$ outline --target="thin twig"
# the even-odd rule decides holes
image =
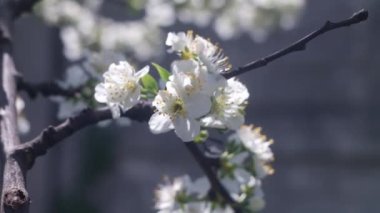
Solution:
[[[305,50],[308,42],[321,35],[327,32],[340,28],[345,27],[362,22],[363,21],[367,20],[368,16],[368,11],[364,10],[361,10],[353,14],[353,15],[349,18],[339,22],[334,22],[328,21],[319,29],[311,33],[287,47],[283,49],[277,51],[267,56],[249,63],[243,66],[238,68],[235,70],[224,74],[224,78],[230,78],[247,72],[267,65],[269,63],[281,57],[294,52]]]

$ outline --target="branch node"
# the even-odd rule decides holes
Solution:
[[[369,19],[368,18],[369,14],[368,11],[367,11],[363,9],[353,14],[352,19],[356,19],[358,23],[359,22]]]
[[[326,21],[323,27],[323,28],[330,29],[334,24],[330,21]]]
[[[56,131],[54,127],[50,125],[51,126],[48,126],[44,131],[43,129],[42,135],[42,139],[43,141],[48,140],[50,139],[51,135],[55,133]]]

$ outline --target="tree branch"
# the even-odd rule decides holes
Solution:
[[[69,88],[67,89],[62,87],[58,84],[54,82],[30,83],[32,82],[30,82],[25,81],[20,75],[17,79],[17,89],[20,90],[25,91],[32,99],[36,98],[38,94],[39,94],[45,97],[54,96],[73,97],[79,94],[82,88],[81,87],[77,88]]]
[[[327,32],[344,27],[347,27],[351,25],[359,23],[368,19],[368,11],[364,10],[361,10],[353,14],[350,18],[349,18],[339,22],[332,22],[328,21],[319,29],[311,33],[297,41],[285,48],[277,51],[267,56],[249,63],[230,72],[223,74],[225,78],[229,78],[246,73],[246,72],[262,67],[275,60],[288,54],[299,51],[305,50],[308,42],[321,35]]]
[[[193,142],[187,142],[185,143],[184,143],[186,147],[193,156],[207,177],[211,185],[213,190],[217,192],[224,200],[227,204],[228,204],[233,208],[235,213],[241,213],[242,211],[237,204],[231,197],[229,193],[219,180],[217,176],[216,172],[212,165],[209,161],[209,159],[204,156],[204,155],[197,146],[197,144]]]
[[[105,120],[112,119],[112,114],[108,107],[101,109],[96,110],[90,109],[86,109],[81,112],[77,115],[67,119],[62,123],[58,125],[54,126],[50,126],[42,131],[37,137],[28,142],[18,145],[13,151],[13,155],[18,156],[18,158],[26,160],[27,168],[31,168],[33,164],[35,159],[39,156],[44,155],[48,150],[59,142],[75,133],[76,132],[90,125],[92,125]],[[148,121],[153,112],[152,108],[149,105],[142,103],[129,110],[122,115],[123,117],[127,117],[135,121],[144,122]]]
[[[5,213],[11,212],[14,213],[25,213],[29,212],[29,203],[30,199],[26,187],[26,168],[22,161],[17,157],[12,155],[12,151],[14,147],[20,145],[20,140],[18,136],[17,121],[17,113],[15,104],[17,93],[16,79],[17,73],[12,55],[12,43],[11,28],[13,25],[13,21],[24,12],[31,10],[32,6],[39,0],[2,0],[0,3],[0,50],[1,70],[2,82],[0,94],[1,119],[0,123],[2,144],[4,157],[1,167],[2,177],[2,190],[0,212]]]
[[[12,15],[11,4],[8,2],[3,2],[0,6],[0,46],[2,81],[2,87],[6,97],[7,103],[1,110],[2,119],[1,122],[1,138],[5,159],[3,171],[2,195],[1,204],[1,212],[11,212],[26,213],[29,209],[29,196],[26,187],[25,179],[26,173],[23,165],[18,159],[11,155],[11,152],[15,146],[20,145],[20,140],[18,136],[17,121],[17,113],[15,103],[17,94],[15,77],[17,74],[12,55],[11,31]]]
[[[33,8],[33,7],[36,3],[40,1],[41,0],[12,0],[10,2],[12,9],[11,9],[13,12],[13,17],[11,18],[15,19],[17,18],[24,13],[30,12]]]

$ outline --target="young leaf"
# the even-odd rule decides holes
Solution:
[[[149,92],[153,93],[157,93],[158,89],[158,85],[156,81],[150,74],[145,74],[147,75],[144,75],[141,79],[142,84],[144,88],[145,89]]]
[[[152,63],[152,64],[155,68],[159,74],[160,78],[165,82],[167,82],[169,79],[170,74],[171,76],[170,72],[158,64],[154,63]]]

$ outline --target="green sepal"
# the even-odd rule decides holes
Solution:
[[[149,74],[145,74],[141,79],[142,84],[143,86],[143,90],[149,93],[151,93],[156,94],[158,90],[158,85],[156,80]]]
[[[169,80],[169,76],[171,75],[169,71],[163,67],[158,64],[154,63],[152,63],[152,64],[157,71],[162,81],[167,82]]]

